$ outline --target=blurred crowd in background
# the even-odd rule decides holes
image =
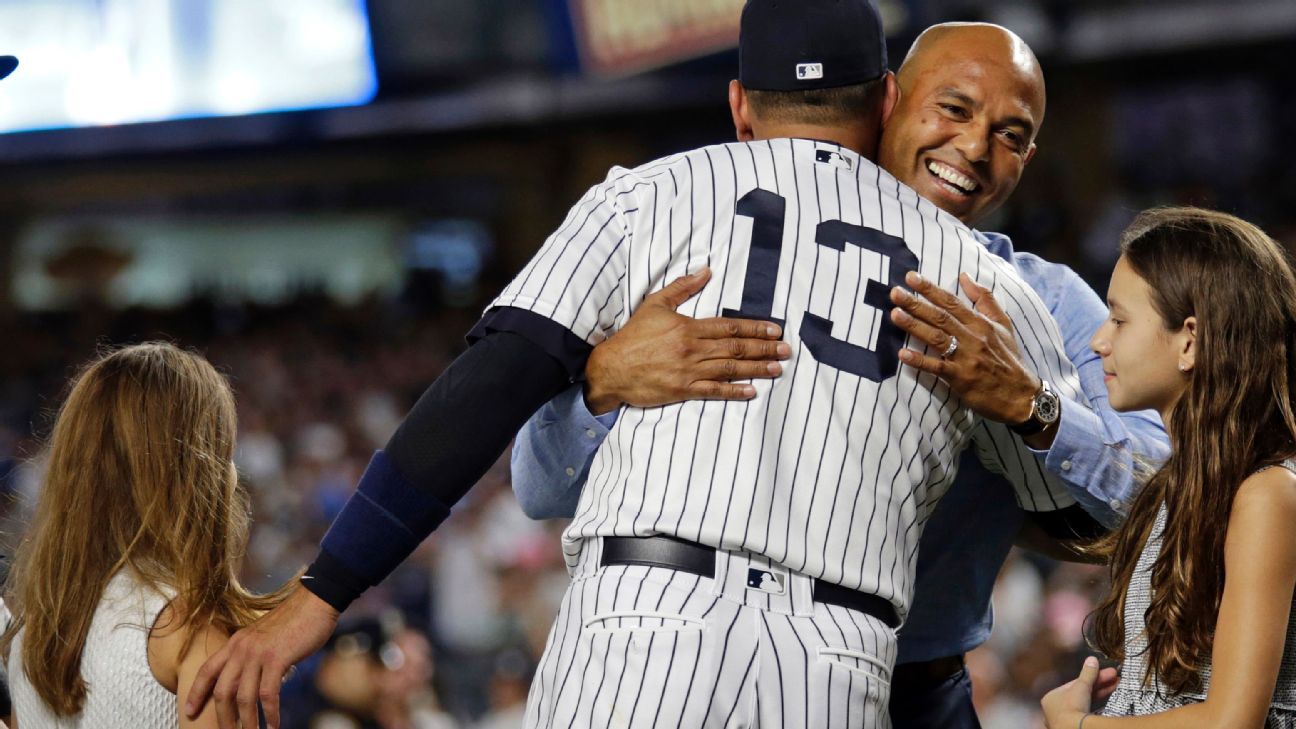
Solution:
[[[257,50],[292,47],[296,69],[321,80],[291,14],[313,6],[312,33],[329,35],[363,60],[343,91],[354,108],[244,115],[221,109],[249,79],[205,78],[219,104],[180,112],[236,116],[0,135],[0,377],[0,528],[7,546],[19,537],[40,482],[40,446],[68,379],[99,347],[160,338],[201,351],[229,376],[240,402],[238,466],[255,518],[243,576],[254,589],[277,587],[303,567],[364,468],[423,390],[456,355],[483,305],[531,255],[573,202],[613,164],[633,166],[669,152],[732,138],[723,89],[737,65],[731,37],[709,33],[681,40],[681,55],[618,59],[615,50],[632,47],[634,23],[610,24],[607,37],[573,38],[574,16],[621,0],[371,0],[367,3],[221,0],[70,0],[40,11],[111,16],[110,33],[133,38],[127,19],[168,8],[185,32],[172,38],[181,67],[202,67],[201,49],[225,47],[201,18],[230,16],[212,27],[243,29],[268,7],[292,33]],[[1287,72],[1296,44],[1296,14],[1289,0],[1038,2],[882,0],[895,61],[927,22],[979,18],[1005,23],[1031,41],[1044,63],[1051,98],[1038,152],[1013,200],[983,227],[1012,235],[1018,247],[1073,266],[1103,294],[1123,226],[1144,206],[1184,202],[1223,209],[1255,221],[1287,246],[1296,244],[1296,154],[1283,135],[1296,126],[1296,83]],[[393,577],[352,606],[327,649],[298,668],[283,694],[288,729],[519,727],[529,682],[567,580],[559,546],[562,521],[530,522],[513,500],[506,453],[450,518]],[[1073,676],[1084,655],[1083,621],[1107,586],[1104,569],[1015,552],[999,578],[994,637],[968,657],[983,725],[988,729],[1038,727],[1038,697]],[[36,0],[0,0],[0,52],[19,54],[25,65],[0,88],[0,124],[18,124],[23,96],[38,93],[49,48],[25,50]],[[126,95],[102,93],[112,76],[69,81],[77,125],[100,118]],[[683,8],[691,4],[625,0],[626,9]],[[45,30],[69,25],[49,14]],[[307,103],[292,97],[264,110]],[[277,66],[257,57],[258,74]]]
[[[90,305],[73,312],[25,315],[7,323],[22,334],[4,354],[2,418],[4,537],[19,535],[41,480],[40,436],[47,432],[68,379],[99,347],[160,337],[200,351],[228,376],[238,397],[240,430],[236,461],[255,518],[243,571],[247,585],[265,591],[292,578],[314,555],[325,529],[349,496],[373,451],[386,441],[409,406],[459,349],[473,317],[463,310],[422,311],[395,301],[370,301],[342,308],[320,295],[306,294],[277,307],[222,306],[198,299],[179,309],[115,311]],[[530,522],[513,502],[506,457],[458,508],[456,516],[387,581],[349,609],[325,653],[300,667],[284,693],[287,727],[346,727],[349,717],[387,728],[518,727],[531,673],[567,580],[557,543],[561,524]],[[334,723],[313,723],[335,712]]]

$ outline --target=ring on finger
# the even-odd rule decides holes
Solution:
[[[956,352],[959,346],[958,340],[956,336],[951,335],[946,349],[941,353],[940,358],[943,360],[952,357]]]

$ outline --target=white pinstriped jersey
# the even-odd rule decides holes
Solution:
[[[898,365],[897,353],[906,336],[889,321],[887,292],[911,269],[955,292],[960,270],[991,289],[1013,321],[1027,363],[1066,398],[1084,397],[1048,309],[1006,263],[986,251],[962,224],[856,153],[825,141],[778,139],[711,146],[664,158],[632,170],[616,168],[581,200],[524,270],[491,305],[533,310],[595,345],[621,327],[641,300],[675,278],[710,265],[714,275],[704,290],[680,310],[693,317],[727,315],[778,320],[793,351],[779,379],[756,381],[757,397],[749,402],[696,402],[624,412],[596,456],[576,514],[564,537],[564,550],[574,565],[585,537],[666,534],[724,549],[755,552],[800,573],[888,598],[906,615],[917,547],[924,521],[952,480],[959,452],[972,443],[990,467],[1010,478],[1025,509],[1045,512],[1074,504],[1067,492],[1003,426],[981,421],[935,377]]]

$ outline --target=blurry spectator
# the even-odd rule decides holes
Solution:
[[[540,593],[546,574],[561,577],[563,591],[567,582],[556,535],[543,524],[526,518],[513,499],[503,459],[460,505],[456,520],[451,521],[431,540],[437,547],[433,583],[435,635],[457,668],[453,676],[445,676],[456,713],[475,717],[496,708],[492,694],[498,693],[491,680],[502,664],[500,657],[519,647],[531,651],[532,660],[542,652],[547,631],[558,608],[557,601]]]
[[[285,686],[283,716],[285,729],[454,729],[459,724],[442,710],[432,687],[433,663],[429,643],[422,634],[404,626],[397,613],[387,613],[382,619],[364,618],[341,625],[322,652]]]
[[[527,696],[532,677],[533,667],[527,657],[520,651],[514,650],[501,653],[497,658],[490,685],[490,710],[481,720],[474,725],[474,729],[515,729],[523,726],[524,722]]]
[[[1107,586],[1106,571],[1102,566],[1052,562],[1037,555],[1014,550],[1000,575],[994,593],[995,629],[991,639],[968,655],[967,666],[973,677],[973,699],[984,729],[1019,729],[1043,726],[1043,718],[1039,710],[1039,697],[1077,672],[1088,651],[1083,637],[1085,620]]]

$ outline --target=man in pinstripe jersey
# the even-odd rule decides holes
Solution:
[[[600,452],[563,546],[573,577],[533,686],[526,719],[530,726],[884,726],[897,627],[910,606],[917,541],[931,509],[951,482],[958,454],[970,445],[1010,479],[1022,507],[1038,511],[1065,510],[1074,500],[1003,425],[980,419],[935,378],[898,365],[904,332],[886,318],[888,288],[915,270],[945,290],[957,291],[959,277],[1000,293],[1033,376],[1066,397],[1081,398],[1078,380],[1047,307],[1010,267],[974,240],[968,229],[873,164],[880,128],[898,98],[876,10],[863,0],[750,0],[743,11],[739,77],[728,94],[740,143],[701,148],[629,169],[615,168],[586,195],[475,326],[469,349],[436,380],[369,467],[323,541],[320,553],[287,602],[239,633],[200,670],[185,710],[192,715],[212,691],[222,729],[254,724],[258,698],[276,725],[278,684],[286,665],[320,644],[342,607],[382,579],[433,530],[531,413],[582,373],[591,347],[619,330],[645,297],[680,274],[710,267],[714,283],[692,300],[694,316],[735,315],[783,333],[790,350],[783,379],[758,384],[753,400],[627,410]]]
[[[919,38],[898,73],[903,98],[883,132],[880,161],[887,170],[970,225],[996,209],[1014,189],[1034,149],[1033,140],[1043,116],[1043,77],[1024,43],[1003,28],[973,24],[946,24],[931,28]],[[747,399],[755,388],[730,381],[775,376],[781,356],[760,339],[733,340],[727,349],[712,352],[706,344],[724,333],[712,322],[696,322],[674,311],[707,282],[697,277],[678,281],[652,296],[617,335],[595,348],[587,367],[588,380],[543,407],[520,433],[513,454],[514,488],[526,512],[536,518],[572,515],[592,457],[622,403],[653,406],[690,398]],[[991,587],[1013,536],[1031,527],[1005,488],[984,486],[997,480],[973,458],[964,457],[958,482],[935,510],[920,551],[914,609],[900,637],[899,665],[894,676],[890,714],[896,727],[978,727],[961,655],[989,637]],[[1165,435],[1154,413],[1115,414],[1107,407],[1099,364],[1084,343],[1106,313],[1097,297],[1070,269],[1013,250],[1007,238],[990,233],[981,239],[995,253],[1012,261],[1057,317],[1096,412],[1085,412],[1081,403],[1067,404],[1061,424],[1033,439],[1051,466],[1097,518],[1110,523],[1115,517],[1112,501],[1122,502],[1133,488],[1132,459],[1135,452],[1154,460],[1164,453]],[[993,365],[997,358],[1016,356],[1003,339],[989,338],[987,349],[925,364],[952,380],[959,395],[976,391],[982,415],[1006,421],[1018,416],[1009,408],[1034,386]],[[954,315],[946,330],[957,332],[960,319],[990,331],[976,313],[947,294],[931,292]],[[939,350],[947,346],[944,332],[902,319],[898,323]],[[961,171],[958,185],[938,175],[938,165]],[[957,362],[971,375],[938,371]],[[914,310],[934,321],[931,308]]]
[[[628,722],[651,725],[664,715],[666,725],[737,722],[751,726],[775,721],[809,725],[880,725],[886,721],[876,710],[887,679],[888,639],[864,614],[859,622],[834,617],[830,606],[817,616],[813,605],[800,607],[772,597],[784,597],[808,570],[807,555],[759,539],[717,552],[706,547],[727,542],[723,531],[735,499],[766,499],[757,488],[749,493],[735,480],[714,508],[689,512],[690,492],[662,495],[663,506],[655,505],[654,480],[669,477],[673,469],[693,471],[701,447],[719,450],[703,461],[703,473],[738,473],[731,465],[720,466],[726,452],[740,462],[746,453],[757,460],[756,470],[744,473],[742,479],[757,478],[759,468],[780,469],[778,457],[763,460],[757,446],[745,452],[742,440],[726,441],[721,430],[716,446],[700,446],[710,439],[690,434],[693,446],[676,458],[667,433],[691,426],[676,413],[658,414],[639,411],[618,422],[621,442],[595,463],[567,541],[577,583],[565,601],[534,688],[528,721],[536,725],[575,723],[597,725],[625,710]],[[689,165],[665,166],[680,173],[636,195],[633,181],[651,179],[652,164],[618,190],[634,199],[634,211],[642,216],[646,206],[658,211],[658,199],[709,179]],[[701,544],[696,564],[685,564],[689,546],[642,538],[635,527],[629,540],[603,525],[619,521]],[[858,169],[859,157],[811,143],[805,146],[818,162],[838,171]],[[742,516],[756,532],[791,520],[776,501]],[[834,449],[804,440],[814,419],[805,408],[806,426],[784,419],[780,428],[799,433],[804,449],[836,466]],[[525,301],[543,266],[521,276],[498,302]],[[892,532],[876,546],[883,559],[908,560],[900,532]],[[771,164],[764,169],[766,185],[779,186],[779,150],[769,149]],[[698,230],[693,206],[666,204],[659,207],[664,215],[689,213],[691,221],[683,229]],[[737,173],[761,178],[763,161],[753,154],[749,165],[744,159]],[[648,494],[608,486],[627,480],[622,471],[644,476],[629,478]],[[720,664],[703,675],[703,695],[694,697],[699,665]],[[696,201],[704,215],[722,194],[713,191]],[[697,159],[709,169],[723,168],[726,175],[734,160]],[[752,138],[737,102],[735,117],[741,139]],[[738,637],[733,629],[754,620],[756,638]],[[751,234],[755,240],[764,222],[753,205]],[[760,314],[764,310],[755,305],[733,308],[738,315]],[[801,459],[795,454],[786,471],[795,480]],[[1020,460],[997,463],[1000,468],[1027,470]],[[744,301],[757,282],[748,274],[742,290]],[[822,530],[832,533],[832,513],[824,512]],[[639,699],[647,693],[650,714],[640,714]],[[797,174],[794,168],[782,188],[795,187]],[[754,607],[769,614],[750,617],[742,609]],[[695,503],[710,505],[710,499],[696,492]],[[859,496],[843,496],[842,507],[855,503]],[[596,382],[590,381],[590,398],[597,402]],[[692,282],[695,289],[707,281],[705,274]],[[712,519],[720,538],[707,533]],[[622,702],[625,691],[633,691],[634,700]],[[725,287],[723,275],[709,280]],[[652,239],[655,230],[647,226],[642,231]],[[653,476],[654,452],[660,470]],[[1039,387],[1032,374],[1031,394]],[[654,342],[648,332],[639,341]],[[705,418],[705,406],[693,412]],[[619,307],[617,296],[606,300]]]

